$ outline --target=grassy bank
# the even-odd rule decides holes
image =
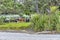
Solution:
[[[10,23],[6,23],[2,25],[0,25],[0,30],[11,30],[9,29],[14,30],[18,30],[28,28],[31,23],[29,22],[25,23],[27,22],[22,22],[14,23],[16,22],[12,23],[14,22]]]

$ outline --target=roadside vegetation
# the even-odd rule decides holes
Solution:
[[[20,4],[20,2],[18,2],[15,0],[1,0],[3,1],[0,0],[1,1],[0,4],[0,30],[14,30],[27,29],[27,28],[37,32],[46,31],[55,31],[60,33],[60,0],[25,0],[24,3]],[[2,15],[2,16],[1,17],[1,15]]]
[[[51,15],[47,14],[49,15],[43,14],[44,15],[40,14],[35,14],[37,15],[33,17],[31,21],[32,23],[32,29],[35,31],[55,31],[60,28],[57,27],[57,24],[59,24],[59,16],[56,14],[49,14]]]

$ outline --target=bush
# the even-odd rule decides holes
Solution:
[[[51,13],[55,13],[57,11],[58,7],[59,6],[50,6]]]
[[[32,29],[35,31],[42,31],[43,27],[44,29],[43,20],[43,15],[38,14],[34,14],[36,15],[31,19],[32,25]]]
[[[60,11],[57,12],[58,20],[56,27],[56,31],[60,33]]]
[[[6,18],[1,17],[0,20],[0,25],[4,24],[4,19]]]
[[[45,31],[50,30],[48,31],[56,30],[56,26],[58,22],[58,18],[56,14],[52,14],[48,15],[44,14],[35,14],[35,16],[31,19],[32,25],[32,29],[34,29],[34,31]]]
[[[58,15],[55,14],[51,14],[50,17],[50,26],[53,28],[50,30],[56,30],[56,26],[59,21],[58,19]]]

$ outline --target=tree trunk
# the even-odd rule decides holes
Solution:
[[[38,0],[35,0],[36,4],[35,2],[36,8],[36,12],[39,13],[38,2]]]

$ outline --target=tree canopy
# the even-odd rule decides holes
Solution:
[[[19,13],[17,14],[23,13],[27,14],[40,13],[47,13],[48,11],[48,14],[50,10],[50,6],[60,6],[60,0],[25,0],[23,4],[21,4],[17,2],[14,2],[17,0],[0,0],[0,13],[10,13],[15,14]]]

